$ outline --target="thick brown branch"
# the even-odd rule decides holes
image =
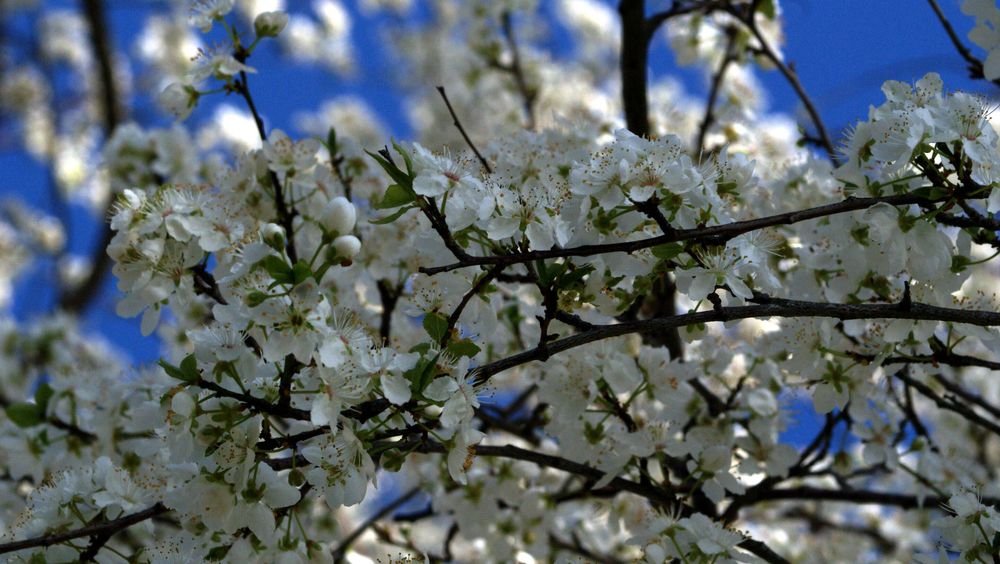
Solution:
[[[937,496],[928,496],[920,497],[913,495],[867,490],[837,489],[831,489],[808,486],[772,489],[760,492],[753,500],[747,500],[741,505],[745,507],[769,501],[793,500],[808,501],[829,501],[859,504],[874,504],[897,507],[908,510],[928,508],[939,508],[948,504],[948,498]],[[985,497],[981,499],[983,504],[997,506],[1000,502],[1000,498]]]
[[[645,0],[621,0],[618,8],[622,24],[621,47],[621,57],[620,61],[623,105],[628,129],[637,136],[644,137],[649,135],[647,77],[647,65],[649,44],[645,16]]]
[[[97,62],[103,121],[106,136],[110,138],[116,128],[124,120],[124,112],[119,100],[109,30],[102,0],[82,0],[84,14],[90,31],[89,35],[91,48]],[[104,221],[99,241],[91,257],[91,269],[86,279],[70,289],[65,290],[59,297],[59,308],[69,312],[79,312],[86,308],[99,291],[110,264],[110,257],[106,251],[114,235],[110,225]],[[114,204],[113,194],[105,216],[109,214]]]

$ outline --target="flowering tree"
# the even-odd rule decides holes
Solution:
[[[301,140],[268,128],[253,95],[253,81],[268,81],[268,69],[254,67],[254,50],[273,41],[340,74],[352,66],[346,11],[333,0],[315,2],[315,17],[266,9],[265,3],[203,0],[149,21],[139,54],[156,73],[145,80],[178,125],[146,129],[128,120],[121,94],[134,86],[116,65],[101,0],[83,0],[81,13],[53,12],[39,17],[39,58],[6,65],[0,84],[4,112],[20,122],[25,148],[50,165],[59,194],[109,212],[101,251],[90,264],[61,257],[59,311],[25,325],[3,320],[0,352],[3,540],[0,553],[17,561],[184,562],[214,560],[288,562],[355,560],[750,562],[897,560],[997,562],[1000,551],[1000,337],[995,258],[1000,252],[1000,140],[983,98],[947,89],[933,72],[914,83],[885,82],[882,100],[847,134],[839,151],[781,47],[781,12],[777,0],[678,0],[658,7],[622,0],[617,10],[591,0],[563,0],[558,9],[583,46],[574,61],[557,60],[542,48],[534,1],[435,1],[417,25],[385,18],[408,72],[417,142],[392,143],[362,100],[334,100],[308,121],[333,125]],[[145,335],[158,330],[166,351],[158,365],[129,369],[107,345],[81,333],[73,317],[89,305],[109,266],[122,293],[117,314],[141,317]],[[36,255],[61,255],[61,219],[10,206],[0,227],[5,284]],[[970,47],[931,0],[929,6],[974,76],[1000,85],[1000,10],[988,0],[965,0],[963,10],[976,20]],[[664,30],[680,62],[704,68],[710,87],[707,101],[691,100],[675,83],[647,77],[649,44]],[[249,127],[216,131],[209,141],[181,125],[207,96],[241,100]],[[807,122],[762,113],[756,67],[781,73],[800,98]],[[805,403],[824,418],[806,443],[783,441],[794,405]],[[58,61],[81,79],[73,110],[61,107],[45,69]],[[363,7],[406,15],[410,1],[367,0]],[[7,2],[5,10],[29,10],[32,2]],[[199,49],[205,33],[223,40]]]

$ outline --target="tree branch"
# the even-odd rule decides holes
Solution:
[[[982,326],[1000,326],[1000,313],[990,311],[947,308],[914,302],[906,309],[897,304],[835,304],[783,299],[760,295],[752,301],[763,302],[755,305],[717,308],[713,310],[599,326],[568,337],[547,343],[544,351],[538,347],[471,369],[469,374],[479,383],[487,381],[495,374],[561,352],[596,341],[628,334],[657,332],[701,323],[720,322],[751,318],[786,317],[826,317],[844,320],[859,319],[905,319],[965,323]]]
[[[488,173],[492,173],[492,168],[488,162],[479,151],[468,135],[461,123],[449,99],[443,86],[437,86],[436,88],[445,103],[450,114],[453,119],[453,123],[460,133],[467,144],[473,152],[481,164],[484,170]]]
[[[647,66],[649,42],[646,27],[644,0],[621,0],[618,8],[622,25],[620,66],[621,70],[622,97],[627,127],[631,132],[640,137],[649,136],[647,78]]]
[[[805,108],[816,130],[819,141],[830,160],[836,165],[839,161],[828,133],[821,117],[816,107],[798,78],[797,73],[784,63],[770,45],[756,26],[753,10],[743,14],[729,5],[728,11],[735,17],[743,22],[760,44],[760,52],[766,58],[778,69],[795,92]]]
[[[489,265],[507,265],[544,259],[592,256],[616,252],[630,253],[667,243],[684,241],[706,245],[723,245],[729,240],[742,234],[774,226],[791,224],[832,215],[866,209],[880,203],[887,203],[894,206],[915,204],[928,205],[946,200],[946,197],[931,200],[913,193],[867,198],[848,197],[842,201],[806,209],[753,219],[732,222],[714,226],[678,230],[658,236],[638,240],[521,252],[504,255],[480,256],[465,255],[459,262],[437,267],[421,267],[420,272],[431,275],[470,266]]]
[[[945,15],[936,0],[928,0],[928,2],[956,50],[963,59],[967,62],[970,75],[974,78],[980,78],[985,79],[983,62],[979,58],[972,54],[971,50],[963,43],[951,23]],[[1000,81],[993,79],[992,83],[1000,85]]]
[[[708,98],[706,102],[706,108],[698,132],[694,149],[699,154],[705,150],[705,140],[708,130],[715,121],[714,111],[718,97],[727,69],[736,59],[736,32],[732,29],[726,29],[729,37],[724,57],[717,70],[713,74]]]
[[[106,522],[87,526],[77,529],[65,532],[47,535],[43,535],[29,539],[0,544],[0,555],[30,548],[50,546],[74,539],[86,537],[96,537],[106,535],[112,535],[133,525],[170,511],[167,507],[158,502],[150,508]]]
[[[119,100],[114,67],[112,60],[110,34],[102,0],[82,0],[84,14],[90,31],[89,35],[91,48],[97,61],[99,83],[102,93],[103,124],[106,135],[109,139],[124,117],[124,113]],[[114,194],[111,198],[102,220],[102,230],[97,245],[92,254],[90,271],[86,279],[70,289],[65,289],[58,299],[59,307],[68,312],[79,312],[86,308],[99,291],[110,265],[111,260],[106,250],[113,238],[114,234],[107,219],[115,203]]]
[[[333,550],[333,556],[334,560],[340,562],[352,544],[367,530],[378,521],[384,518],[403,505],[411,499],[421,491],[421,487],[414,487],[381,509],[362,523],[344,538],[340,542]]]

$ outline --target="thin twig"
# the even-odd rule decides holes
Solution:
[[[506,41],[511,52],[511,62],[509,66],[497,66],[502,70],[509,72],[513,77],[521,98],[524,111],[528,122],[527,129],[534,130],[536,126],[536,119],[534,105],[538,93],[528,85],[524,72],[519,48],[513,28],[511,13],[505,10],[501,16],[501,28]]]
[[[821,145],[829,158],[834,164],[838,164],[839,160],[823,121],[815,105],[801,83],[796,72],[783,62],[758,29],[754,20],[754,16],[752,12],[746,15],[730,7],[729,11],[744,23],[760,44],[760,53],[777,67],[786,80],[796,93],[808,113],[817,133]]]
[[[736,59],[736,40],[737,36],[735,30],[727,29],[729,38],[724,56],[717,70],[713,74],[709,93],[703,118],[699,127],[698,134],[694,148],[700,155],[705,149],[704,143],[708,130],[715,121],[715,115],[714,111],[725,75],[728,68]]]
[[[268,167],[269,176],[274,192],[275,207],[279,222],[285,231],[286,241],[286,253],[293,264],[298,260],[293,223],[295,212],[294,208],[290,209],[285,201],[282,184],[276,173]],[[253,118],[261,143],[266,143],[268,138],[263,119],[256,106],[248,85],[248,74],[244,71],[240,71],[240,79],[234,82],[235,89],[244,100]],[[241,62],[245,62],[248,55],[241,47],[234,56]]]
[[[492,173],[492,168],[488,162],[479,151],[466,132],[459,119],[449,99],[443,86],[437,86],[436,88],[445,103],[450,114],[453,119],[453,123],[460,133],[468,146],[469,146],[487,173]]]
[[[973,55],[970,49],[961,40],[951,23],[945,15],[936,0],[928,0],[928,2],[956,50],[963,59],[968,63],[970,72],[975,78],[985,78],[983,68],[983,63],[980,59]]]
[[[335,561],[340,561],[353,543],[367,530],[378,521],[384,518],[406,503],[421,491],[420,487],[412,488],[367,519],[345,537],[340,542],[333,550],[333,557]]]

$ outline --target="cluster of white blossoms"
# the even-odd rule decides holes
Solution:
[[[885,82],[885,101],[849,132],[841,154],[822,158],[798,142],[793,121],[765,113],[753,65],[783,68],[778,2],[681,2],[667,24],[670,41],[684,62],[703,65],[723,95],[703,106],[667,80],[652,83],[647,133],[638,136],[622,122],[615,63],[622,26],[611,9],[590,0],[560,2],[559,12],[577,38],[594,41],[577,62],[563,62],[544,49],[532,21],[537,2],[435,2],[419,25],[391,29],[411,73],[446,84],[443,100],[418,92],[411,101],[417,141],[385,144],[384,127],[360,99],[338,98],[303,119],[313,138],[266,127],[248,79],[267,80],[267,69],[249,66],[257,44],[273,37],[302,48],[301,57],[349,68],[349,11],[334,0],[313,3],[318,23],[273,1],[199,0],[185,14],[147,26],[150,44],[200,46],[207,31],[227,38],[187,64],[144,50],[166,87],[158,100],[181,122],[211,95],[242,97],[254,138],[232,152],[203,151],[185,125],[159,129],[120,124],[104,145],[99,183],[113,194],[107,250],[119,292],[117,313],[141,318],[142,333],[157,332],[165,349],[158,365],[133,369],[65,313],[26,323],[0,318],[0,470],[0,551],[22,561],[181,562],[371,562],[410,558],[467,562],[604,561],[689,562],[988,561],[1000,552],[1000,403],[997,277],[1000,141],[984,98],[946,90],[935,73],[912,84]],[[59,254],[63,241],[51,218],[13,211],[0,232],[0,258],[13,272],[31,250]],[[24,71],[0,78],[4,104],[27,114],[50,95]],[[409,13],[411,2],[372,2],[365,9]],[[979,5],[977,30],[994,20]],[[56,41],[49,57],[72,55]],[[74,33],[71,19],[48,24]]]

